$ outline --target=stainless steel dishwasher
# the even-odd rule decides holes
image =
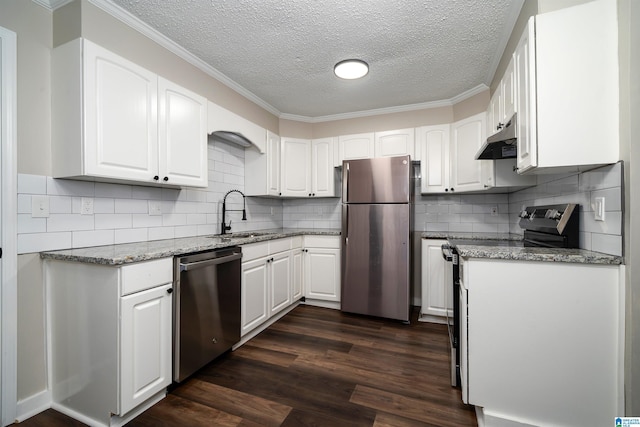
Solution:
[[[242,254],[240,246],[222,249],[174,258],[174,359],[173,378],[175,382],[180,382],[229,349],[240,340],[241,292],[241,260]]]

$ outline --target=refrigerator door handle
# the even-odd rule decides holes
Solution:
[[[345,203],[349,202],[348,192],[349,188],[349,162],[344,162],[344,168],[345,168],[343,180],[343,203]]]
[[[349,206],[347,205],[345,205],[345,211],[346,209],[345,216],[345,245],[348,245],[349,227]]]

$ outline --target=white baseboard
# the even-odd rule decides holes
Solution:
[[[540,424],[535,424],[510,416],[490,411],[488,411],[484,408],[475,406],[478,423],[478,427],[536,427]]]
[[[16,421],[21,422],[38,414],[39,413],[51,408],[52,400],[51,392],[48,390],[43,390],[43,391],[17,402],[16,407]]]
[[[300,304],[300,302],[298,301],[275,315],[268,320],[246,334],[247,335],[242,336],[240,341],[232,347],[232,351],[234,351],[266,329],[271,325],[284,316]]]
[[[328,301],[313,299],[306,298],[303,304],[313,306],[324,308],[328,308],[333,309],[340,310],[341,306],[340,307],[340,302],[336,301]]]

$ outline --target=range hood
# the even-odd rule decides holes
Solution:
[[[253,148],[264,154],[266,147],[266,129],[265,129],[234,113],[210,101],[208,103],[208,114],[207,133],[212,140],[238,145],[244,148]]]
[[[255,145],[252,142],[239,132],[223,131],[215,131],[210,134],[210,136],[213,140],[225,142],[235,144],[247,148]]]
[[[480,160],[496,160],[501,159],[516,158],[517,153],[516,148],[516,132],[517,114],[514,114],[510,120],[506,123],[500,131],[488,137],[486,141],[481,147],[475,155],[475,159]]]

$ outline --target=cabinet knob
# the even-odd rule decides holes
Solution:
[[[445,192],[448,192],[450,190],[447,188],[445,188]]]
[[[169,179],[166,175],[163,179],[163,181],[167,182]]]
[[[451,188],[451,191],[453,192],[456,190],[453,188]]]
[[[309,193],[308,196],[311,197],[312,195],[313,194]]]
[[[489,185],[485,184],[484,187],[485,188],[489,188]]]
[[[170,288],[168,290],[167,288],[167,293],[170,294],[174,291],[172,290],[174,289]]]
[[[152,178],[156,181],[160,180],[159,179],[159,176],[157,175]]]

